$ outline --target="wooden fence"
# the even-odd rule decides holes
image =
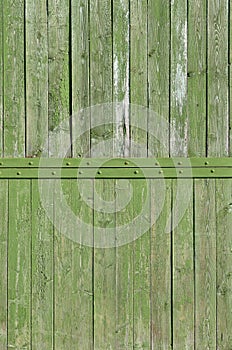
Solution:
[[[210,173],[208,177],[191,179],[192,197],[178,226],[174,225],[173,209],[181,208],[181,202],[175,201],[178,182],[182,183],[182,192],[186,188],[187,180],[168,175],[165,182],[159,178],[150,178],[147,182],[150,201],[149,221],[162,205],[162,211],[157,221],[139,238],[122,246],[104,249],[82,245],[67,238],[50,221],[41,203],[37,176],[24,174],[24,168],[38,168],[38,158],[42,155],[50,158],[63,157],[62,144],[68,149],[66,163],[85,156],[138,157],[231,157],[231,132],[230,121],[231,89],[231,5],[229,0],[6,0],[0,0],[1,13],[0,20],[0,168],[0,349],[74,349],[117,350],[130,349],[175,350],[190,349],[232,349],[232,278],[231,269],[232,179]],[[130,203],[123,212],[104,213],[104,206],[96,211],[97,199],[101,197],[108,203],[114,203],[119,193],[126,193],[130,186],[115,175],[108,179],[76,180],[76,175],[62,180],[62,186],[67,202],[75,214],[93,225],[93,241],[95,227],[101,227],[103,233],[110,227],[128,222],[143,210],[143,180],[134,179],[134,173],[130,181],[135,191]],[[116,113],[117,129],[102,117],[102,125],[94,127],[96,107],[110,102],[121,103],[125,111]],[[7,158],[24,158],[28,163],[20,169],[13,165],[9,166]],[[87,206],[77,187],[78,183],[87,185]],[[61,219],[61,231],[69,219],[57,210],[54,200],[54,216],[59,215]],[[135,105],[147,107],[141,115],[134,116],[132,112]],[[54,197],[56,180],[54,178],[49,193]],[[51,171],[46,181],[57,175],[50,163]],[[166,226],[171,213],[170,233],[166,235]],[[160,202],[163,182],[165,191],[164,203]],[[94,146],[101,142],[106,145],[94,152]],[[75,137],[83,128],[84,132],[78,141]],[[164,122],[156,125],[153,115]],[[143,130],[136,129],[142,118]],[[140,144],[139,148],[131,142],[132,138]]]

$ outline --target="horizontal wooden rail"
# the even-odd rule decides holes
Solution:
[[[99,158],[87,158],[83,159],[77,158],[56,159],[48,158],[14,159],[4,159],[0,160],[0,178],[22,178],[26,179],[35,178],[128,178],[182,178],[232,178],[232,158],[160,158],[156,159],[152,158],[131,158],[127,159],[117,158],[113,159]]]

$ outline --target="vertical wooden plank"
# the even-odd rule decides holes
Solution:
[[[129,0],[117,0],[113,2],[113,70],[113,102],[122,102],[121,108],[117,108],[113,111],[114,115],[114,122],[116,123],[115,136],[113,147],[113,157],[123,157],[129,155],[129,37],[130,33],[129,20]],[[131,349],[133,346],[133,242],[120,246],[116,246],[116,334],[115,349]],[[130,220],[131,214],[128,208],[119,208],[120,204],[120,200],[130,189],[129,182],[122,181],[115,179],[115,193],[116,191],[115,208],[116,212],[115,217],[115,221],[116,229]]]
[[[171,81],[170,92],[170,104],[171,108],[170,113],[171,130],[170,149],[171,156],[187,156],[187,141],[188,125],[189,121],[187,115],[187,0],[173,0],[171,3],[171,66],[170,77]]]
[[[30,0],[26,0],[26,30],[25,43],[26,57],[24,58],[26,66],[26,137],[26,156],[35,156],[40,154],[47,145],[48,137],[48,54],[47,31],[47,13],[46,0],[37,2]]]
[[[48,110],[49,144],[49,157],[57,157],[61,156],[63,151],[61,143],[64,145],[70,145],[70,126],[68,121],[70,114],[70,92],[69,86],[70,82],[69,69],[69,13],[69,0],[58,0],[54,1],[48,0],[48,29],[49,33],[48,38],[48,57],[49,61],[48,66],[48,80],[49,78],[48,100],[49,106]],[[64,120],[68,120],[64,128],[59,128],[60,123]],[[66,155],[69,156],[70,152]]]
[[[23,157],[25,154],[25,95],[24,48],[24,0],[20,0],[16,2],[12,0],[8,0],[4,2],[4,74],[4,144],[4,153],[5,157]]]
[[[114,111],[114,123],[116,123],[115,137],[113,147],[114,156],[122,157],[129,155],[129,68],[130,64],[129,59],[129,50],[130,46],[129,41],[130,36],[129,9],[129,0],[117,0],[112,2],[113,10],[113,16],[112,20],[113,32],[113,102],[117,103],[122,102],[119,108],[116,107]]]
[[[112,76],[113,72],[112,65],[112,9],[111,2],[107,0],[90,0],[90,86],[91,106],[108,102],[112,102]],[[116,296],[115,275],[116,268],[115,247],[104,249],[104,242],[96,242],[96,238],[94,234],[94,243],[102,243],[102,248],[94,248],[94,349],[108,348],[115,349]],[[109,226],[114,227],[115,223],[115,215],[107,212],[107,202],[115,199],[114,194],[115,180],[95,180],[94,185],[94,227],[102,227],[103,235]],[[96,117],[95,113],[91,118],[91,126],[95,122],[97,117],[101,119],[96,121],[103,125],[91,130],[91,156],[103,157],[112,155],[112,126],[108,125],[110,118],[104,114]],[[101,197],[104,202],[99,206],[97,196]],[[101,147],[94,150],[94,146],[101,142]],[[110,109],[108,113],[113,113]]]
[[[0,60],[0,157],[4,156],[3,155],[3,85],[4,78],[3,73],[4,69],[3,58],[4,39],[3,30],[3,0],[1,0],[0,3],[1,14],[0,19],[0,45],[1,49]]]
[[[115,333],[116,329],[116,253],[115,247],[106,248],[108,245],[112,238],[109,232],[108,238],[106,233],[108,228],[115,228],[115,212],[109,213],[107,209],[108,201],[115,202],[115,180],[110,179],[104,180],[94,180],[94,191],[100,195],[103,202],[99,205],[95,195],[94,198],[94,229],[101,227],[102,234],[106,239],[102,238],[100,242],[96,242],[96,237],[94,234],[94,244],[97,245],[101,244],[101,248],[95,248],[94,251],[94,349],[100,349],[104,348],[111,349],[115,349],[116,335]]]
[[[130,77],[130,103],[133,105],[138,105],[147,107],[147,30],[147,1],[130,0]],[[146,110],[142,115],[138,115],[136,106],[130,108],[131,139],[134,143],[134,145],[131,144],[131,156],[146,157],[147,155],[147,119]],[[144,118],[144,124],[145,132],[137,127],[142,124],[138,122],[138,118]],[[139,147],[134,147],[136,142]]]
[[[134,243],[133,241],[121,246],[117,246],[116,249],[116,344],[115,349],[126,349],[128,350],[133,348],[133,253]],[[130,182],[115,179],[116,203],[116,229],[120,230],[121,226],[131,222],[133,218],[133,199],[128,206],[121,208],[120,203],[125,193],[130,193]],[[124,236],[128,234],[125,229]],[[118,238],[117,234],[116,230],[116,238]]]
[[[228,0],[219,1],[214,0],[208,2],[208,155],[213,157],[222,156],[227,156],[229,151],[228,148],[229,121],[228,110],[228,24]]]
[[[32,180],[32,262],[32,348],[47,349],[53,349],[53,227],[47,216],[40,199],[38,184],[38,180]],[[53,198],[53,186],[49,186],[49,194],[50,198]],[[48,187],[48,180],[43,180],[43,185]]]
[[[195,209],[195,290],[195,347],[197,350],[206,349],[216,349],[216,227],[215,223],[216,219],[215,206],[215,180],[211,179],[197,179],[195,182],[195,199],[194,203]]]
[[[9,218],[8,269],[8,348],[31,349],[31,184],[30,180],[9,180]]]
[[[217,224],[217,345],[218,349],[228,349],[232,347],[232,338],[231,334],[232,322],[232,275],[231,271],[232,261],[232,249],[231,251],[232,244],[231,231],[232,223],[232,206],[231,202],[232,194],[232,179],[216,179],[216,202]]]
[[[176,222],[175,215],[173,218],[173,259],[172,257],[173,263],[173,349],[194,349],[194,265],[193,242],[193,203],[191,199],[180,222]],[[186,189],[189,185],[189,180],[179,180],[179,190],[182,196],[185,196]],[[173,212],[177,214],[180,207],[180,202],[174,201],[173,206]],[[173,181],[173,193],[175,193],[177,189],[177,179]]]
[[[90,231],[80,231],[81,227],[71,227],[74,231],[72,237],[78,237],[77,242],[73,241],[62,234],[66,225],[67,217],[57,209],[56,202],[54,203],[55,213],[60,219],[59,231],[55,230],[54,266],[55,292],[55,298],[54,302],[55,306],[55,347],[66,349],[73,348],[73,343],[77,349],[93,349],[93,312],[92,314],[93,300],[92,271],[92,248],[79,244],[79,240],[84,240],[84,235],[92,235],[92,229],[93,213],[91,208],[93,205],[93,198],[89,198],[89,206],[84,203],[81,196],[82,187],[88,183],[89,188],[93,187],[92,180],[75,180],[62,180],[62,187],[65,198],[69,207],[80,220],[90,225]]]
[[[150,257],[151,259],[150,252],[150,229],[140,237],[134,241],[134,254],[133,281],[134,279],[133,288],[133,309],[134,313],[133,317],[134,337],[134,343],[133,345],[135,349],[150,349]],[[144,189],[144,181],[134,179],[130,181],[134,184],[133,218],[140,214],[144,205],[146,196],[150,195],[148,187],[146,193]],[[149,180],[147,184],[149,188]]]
[[[133,309],[134,347],[140,349],[149,349],[150,347],[150,256],[150,232],[148,231],[134,242],[133,281]],[[137,105],[147,106],[147,15],[147,1],[130,0],[130,23],[131,27],[130,36],[130,104]],[[136,107],[130,108],[131,140],[135,143],[131,145],[130,156],[147,157],[147,115],[146,108],[143,113],[138,112]],[[144,198],[139,197],[144,182],[139,180],[136,183],[134,204],[138,210],[142,210],[143,203]],[[145,131],[138,128],[141,123],[138,118],[143,118]],[[137,142],[138,147],[134,146]]]
[[[206,36],[207,10],[207,4],[206,0],[190,0],[188,3],[188,79],[188,96],[187,107],[189,119],[188,142],[188,156],[195,157],[199,157],[206,156],[206,99],[207,95],[206,86],[206,69],[207,59]]]
[[[112,30],[111,21],[112,17],[111,12],[111,3],[107,0],[90,0],[90,85],[91,89],[90,93],[91,99],[91,105],[109,102],[112,102]]]
[[[158,134],[158,141],[155,139],[148,136],[148,148],[152,155],[161,157],[165,157],[169,155],[169,127],[164,128],[164,125],[159,126],[160,119],[166,121],[168,126],[169,118],[169,77],[170,63],[169,65],[170,57],[170,5],[168,1],[162,0],[154,1],[148,0],[148,38],[147,36],[148,44],[147,50],[148,58],[148,101],[149,109],[153,110],[156,114],[157,121],[151,120],[148,119],[148,130],[150,130],[149,125],[157,126],[156,134]],[[155,129],[150,131],[154,133]]]
[[[162,349],[167,349],[171,348],[172,340],[171,309],[172,305],[171,300],[171,227],[169,227],[170,231],[166,232],[167,223],[171,208],[171,180],[167,180],[165,186],[165,194],[163,194],[161,180],[158,179],[154,180],[150,180],[151,192],[151,221],[154,222],[151,229],[151,299],[151,350]],[[162,210],[160,217],[158,214],[161,206]],[[164,202],[162,203],[162,196],[165,195]],[[155,222],[154,218],[158,218]]]
[[[80,110],[88,107],[90,98],[89,89],[89,5],[88,1],[79,0],[71,2],[71,25],[72,29],[71,33],[72,51],[72,59],[71,63],[72,73],[72,92],[71,90],[72,98],[72,128],[73,156],[75,157],[88,155],[90,144],[90,134],[89,130],[90,124],[90,113],[85,112],[83,118],[80,118]],[[79,135],[83,132],[84,133],[80,138]]]
[[[0,215],[1,219],[0,242],[0,264],[1,268],[0,273],[0,348],[6,348],[7,344],[7,260],[8,248],[7,244],[8,238],[8,214],[9,216],[8,209],[8,180],[0,180]]]

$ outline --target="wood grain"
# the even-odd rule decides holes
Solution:
[[[7,344],[7,331],[8,333],[7,324],[7,305],[8,301],[7,288],[7,271],[8,249],[8,218],[9,214],[8,209],[8,180],[0,180],[0,213],[1,219],[0,242],[0,261],[1,265],[0,276],[0,344],[0,348],[6,348]]]
[[[31,349],[31,195],[31,180],[9,180],[9,212],[11,213],[9,217],[9,227],[8,250],[9,254],[8,261],[8,348]]]
[[[197,179],[195,182],[195,251],[195,346],[197,350],[210,348],[215,349],[216,347],[216,265],[216,223],[215,200],[215,180],[211,179]]]
[[[25,28],[26,32],[25,37],[25,44],[26,55],[25,59],[26,63],[26,143],[26,156],[38,156],[44,150],[44,155],[48,155],[47,145],[48,143],[48,42],[47,13],[46,0],[38,2],[27,0],[25,4]]]

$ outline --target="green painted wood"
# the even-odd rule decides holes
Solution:
[[[216,349],[216,265],[216,223],[215,200],[215,180],[208,179],[204,180],[195,180],[194,192],[195,192],[194,196],[195,240],[195,349]]]
[[[75,348],[88,349],[93,349],[93,317],[92,312],[93,298],[92,275],[92,248],[81,245],[67,238],[62,232],[67,224],[63,213],[59,211],[55,201],[54,205],[55,209],[55,215],[60,218],[59,227],[55,230],[54,253],[54,323],[55,330],[54,339],[55,346],[59,349],[72,348],[75,344]],[[65,199],[75,215],[84,221],[90,224],[90,228],[92,231],[92,210],[83,204],[78,187],[82,190],[82,185],[85,180],[81,180],[77,182],[74,180],[62,180],[62,186]],[[71,225],[70,227],[73,231],[73,237],[78,236],[83,236],[90,232],[79,232],[80,227],[75,227]]]
[[[171,208],[171,188],[172,184],[171,180],[167,180],[165,186],[165,194],[162,190],[162,180],[150,180],[151,200],[151,221],[152,223],[157,216],[157,219],[151,227],[151,268],[150,272],[151,284],[151,303],[150,307],[151,317],[151,349],[171,349],[172,339],[172,332],[171,315],[172,311],[171,294],[171,226],[169,232],[167,232],[167,223]],[[162,214],[158,217],[158,214],[161,207],[163,207]],[[162,201],[164,195],[164,204]]]
[[[230,26],[229,27],[229,33],[228,37],[229,43],[228,63],[229,84],[229,123],[231,126],[231,114],[232,96],[232,88],[231,90],[232,82],[232,73],[231,69],[232,57],[232,45],[230,44],[232,41],[231,19],[232,17],[232,7],[230,3],[229,2],[228,15],[229,17],[228,22]],[[232,134],[231,129],[229,126],[229,156],[231,156],[231,150]]]
[[[94,180],[94,231],[100,227],[103,236],[102,238],[94,234],[94,246],[101,244],[101,248],[94,248],[94,331],[94,349],[100,349],[104,348],[111,349],[115,349],[116,335],[116,251],[115,247],[110,248],[106,248],[111,240],[111,239],[115,239],[115,232],[113,238],[111,233],[106,235],[107,228],[115,228],[115,213],[109,213],[107,209],[109,202],[115,202],[115,180],[102,180],[104,181]],[[96,194],[101,197],[101,202],[100,204]]]
[[[3,156],[3,113],[3,101],[4,97],[3,72],[4,67],[3,64],[3,49],[0,56],[0,127],[1,131],[0,136],[0,155]],[[2,13],[0,19],[0,28],[2,29],[3,27],[3,0],[0,1],[0,6]],[[3,35],[3,31],[4,30],[0,30],[0,47],[3,48],[3,39],[4,41]]]
[[[113,111],[113,120],[115,124],[114,132],[113,155],[117,157],[129,156],[129,128],[129,77],[130,57],[129,53],[130,47],[129,43],[130,37],[129,5],[129,0],[117,0],[113,2],[112,7],[113,44],[112,52],[113,56],[113,95],[112,102],[123,102],[123,107],[116,107]]]
[[[146,110],[140,116],[137,112],[136,104],[147,107],[148,98],[147,91],[147,18],[147,2],[143,1],[131,0],[130,3],[130,72],[130,103],[135,106],[130,107],[130,118],[131,128],[130,132],[131,136],[130,155],[133,157],[137,156],[140,157],[147,157],[147,134],[145,131],[138,129],[139,122],[139,118],[144,118],[144,127],[147,131],[147,119]],[[135,145],[136,142],[138,146]]]
[[[216,210],[217,244],[217,345],[218,349],[228,349],[232,347],[232,339],[230,330],[232,321],[232,316],[231,312],[232,308],[232,296],[231,292],[232,288],[232,276],[231,272],[232,260],[232,241],[231,237],[232,211],[231,199],[232,197],[232,183],[231,179],[222,180],[217,178],[216,183]]]
[[[31,279],[32,289],[31,291],[32,295],[31,303],[32,315],[31,335],[32,341],[32,349],[36,348],[41,349],[53,349],[53,225],[47,217],[46,213],[40,199],[39,189],[37,180],[32,180],[32,192],[31,196],[32,210],[32,248],[31,263],[32,275]],[[44,180],[43,185],[49,187],[49,196],[53,199],[53,186],[48,186],[49,180]]]
[[[133,313],[134,342],[133,347],[136,349],[150,349],[150,326],[151,322],[150,311],[150,275],[151,269],[150,265],[151,247],[151,234],[149,230],[136,240],[134,242],[133,280],[133,307],[134,315]],[[131,182],[133,186],[133,218],[136,218],[140,214],[147,196],[150,203],[149,182],[142,180],[133,180]],[[136,224],[136,231],[139,225],[141,226],[144,224],[143,219]],[[149,214],[145,213],[145,219],[149,221]]]
[[[24,56],[24,1],[20,0],[16,2],[12,0],[8,0],[4,2],[3,14],[4,18],[3,26],[4,44],[4,92],[4,131],[4,156],[9,157],[24,157],[25,153],[25,76],[24,67],[25,63]]]
[[[170,140],[170,152],[171,156],[187,156],[187,138],[189,119],[187,115],[187,1],[173,0],[171,3],[171,49],[170,86],[170,124],[171,131]]]
[[[133,264],[134,246],[132,241],[131,243],[116,247],[116,342],[115,349],[133,349]],[[117,239],[121,226],[131,222],[133,215],[133,209],[131,205],[121,208],[120,204],[126,193],[130,193],[130,183],[116,180],[115,184],[116,198],[116,204],[115,208],[116,212],[115,216],[116,234]],[[124,235],[128,235],[128,231],[125,228]]]
[[[228,104],[228,26],[229,28],[228,19],[228,1],[221,1],[220,3],[216,1],[210,1],[208,5],[208,87],[208,156],[228,156],[229,127]]]
[[[62,156],[64,145],[70,146],[70,127],[69,123],[70,109],[70,91],[69,86],[70,82],[69,53],[70,49],[69,44],[69,10],[69,0],[62,1],[58,0],[54,2],[49,0],[47,5],[48,9],[48,77],[49,81],[48,90],[48,117],[49,139],[49,157],[57,157]],[[66,119],[65,127],[59,128],[60,123]],[[70,156],[70,150],[66,156]]]
[[[206,34],[207,25],[206,11],[207,1],[191,0],[188,3],[188,62],[187,60],[188,68],[188,77],[187,86],[188,92],[187,109],[189,118],[188,141],[188,155],[194,157],[202,157],[206,155],[206,100],[207,96],[206,89],[206,63],[207,65]]]
[[[90,126],[90,114],[85,111],[81,119],[81,109],[86,109],[89,105],[90,98],[89,73],[89,8],[88,1],[79,0],[71,2],[71,40],[72,46],[71,50],[72,88],[72,112],[71,110],[72,118],[72,144],[73,142],[72,151],[74,157],[83,156],[88,156],[90,147],[90,134],[89,130]],[[78,135],[83,133],[83,135]],[[87,130],[87,132],[83,131]]]
[[[147,79],[148,89],[148,103],[149,109],[153,110],[157,115],[157,123],[149,119],[155,116],[149,116],[148,123],[148,130],[150,130],[151,125],[153,130],[154,123],[155,124],[159,133],[159,140],[157,140],[148,135],[148,148],[152,155],[162,157],[160,156],[168,157],[169,153],[169,129],[167,126],[159,125],[159,121],[164,119],[168,124],[169,120],[169,90],[170,48],[170,6],[169,2],[162,0],[154,1],[148,0],[148,6],[147,41],[148,39],[147,48],[148,60],[147,65],[148,75]]]
[[[24,59],[26,62],[26,141],[26,155],[31,157],[39,154],[46,148],[48,139],[48,43],[47,12],[46,1],[35,2],[30,0],[25,1],[25,15],[26,27],[25,44],[26,56]]]
[[[189,186],[189,180],[180,180],[180,184],[177,184],[177,180],[173,180],[173,215],[172,219],[173,231],[172,244],[173,282],[173,349],[178,349],[182,348],[189,349],[194,349],[194,273],[193,232],[193,201],[190,200],[183,216],[177,226],[178,215],[177,214],[181,207],[179,201],[177,202],[175,198],[177,189],[177,185],[181,187],[179,194],[183,198],[185,197]]]
[[[8,250],[9,254],[8,259],[8,341],[8,348],[25,349],[31,349],[31,213],[31,180],[9,180],[9,227]]]
[[[7,344],[7,330],[8,332],[7,325],[7,273],[8,239],[8,214],[9,216],[8,207],[8,180],[0,180],[0,213],[1,219],[0,242],[0,262],[1,266],[0,275],[0,348],[6,348]]]

